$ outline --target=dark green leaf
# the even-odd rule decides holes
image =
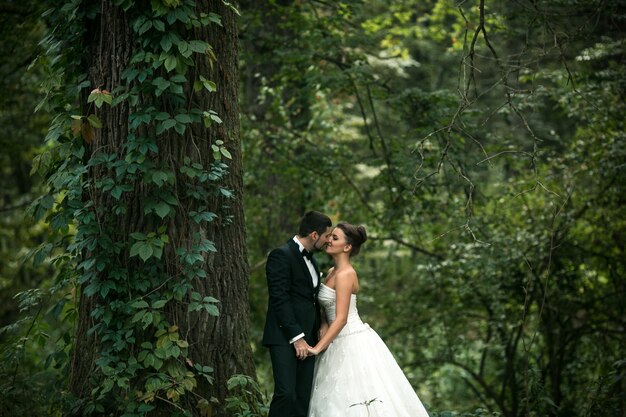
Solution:
[[[165,67],[168,72],[172,71],[177,65],[177,61],[176,57],[172,55],[168,55],[164,63]]]
[[[158,202],[155,207],[155,211],[158,216],[162,218],[164,218],[171,212],[171,208],[167,203],[163,202]]]

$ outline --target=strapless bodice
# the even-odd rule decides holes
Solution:
[[[358,313],[357,306],[357,297],[356,293],[351,295],[347,321],[345,326],[337,337],[338,337],[369,329],[369,325],[363,323]],[[323,307],[326,319],[329,325],[336,319],[336,294],[335,290],[321,283],[318,295],[319,304]]]

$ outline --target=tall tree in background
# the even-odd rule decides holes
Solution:
[[[74,413],[127,413],[165,415],[181,412],[200,414],[215,410],[212,415],[226,415],[227,380],[235,374],[255,375],[248,340],[247,266],[242,199],[242,171],[239,130],[236,8],[226,2],[194,1],[152,1],[151,6],[128,0],[113,0],[94,5],[89,2],[66,3],[51,12],[51,21],[72,30],[54,33],[62,46],[64,60],[59,60],[66,78],[79,74],[80,108],[79,114],[61,112],[48,138],[56,143],[48,155],[49,183],[57,201],[47,199],[52,227],[58,231],[76,223],[76,231],[68,248],[70,255],[62,275],[67,285],[77,285],[77,315],[69,375],[70,390],[77,399],[73,405]]]

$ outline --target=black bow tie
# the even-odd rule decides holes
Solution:
[[[302,256],[310,260],[312,260],[312,258],[313,254],[306,249],[303,249],[301,252]]]

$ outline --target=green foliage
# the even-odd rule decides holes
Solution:
[[[226,408],[233,417],[262,417],[266,415],[269,409],[264,403],[259,401],[260,398],[262,402],[264,397],[258,384],[254,379],[246,375],[233,375],[228,381],[227,385],[230,395],[226,400]]]
[[[620,416],[624,414],[624,213],[624,24],[625,13],[621,2],[540,1],[492,2],[438,0],[379,2],[242,2],[241,61],[247,233],[251,267],[252,340],[260,341],[267,294],[262,266],[268,250],[294,232],[296,219],[307,209],[323,209],[335,219],[366,224],[370,238],[355,262],[361,280],[360,311],[388,344],[433,416]],[[219,316],[219,300],[193,289],[192,281],[205,279],[204,260],[217,254],[217,245],[200,232],[183,242],[172,239],[170,227],[183,217],[201,228],[228,223],[223,213],[206,203],[216,196],[227,200],[233,192],[220,186],[232,156],[223,140],[212,143],[210,165],[188,155],[176,167],[162,162],[163,139],[182,138],[197,127],[221,129],[222,116],[193,98],[217,92],[218,85],[192,65],[198,56],[219,67],[212,45],[190,34],[190,29],[222,24],[220,15],[196,12],[189,0],[116,1],[131,21],[133,55],[119,85],[91,85],[83,73],[85,29],[101,13],[99,4],[76,0],[56,2],[44,18],[50,30],[41,47],[49,49],[27,73],[11,66],[26,61],[28,48],[12,48],[42,35],[43,23],[29,21],[14,31],[14,17],[2,26],[2,76],[3,211],[36,198],[27,173],[49,111],[55,116],[41,153],[33,160],[33,171],[43,173],[51,192],[40,197],[30,211],[36,222],[24,223],[18,209],[0,219],[0,280],[4,305],[0,394],[3,414],[46,414],[74,408],[77,413],[148,415],[167,406],[171,414],[211,413],[216,400],[194,397],[200,384],[214,384],[214,368],[191,361],[185,333],[166,317],[179,304],[187,315]],[[91,318],[102,351],[89,381],[90,400],[80,403],[64,394],[78,296],[96,299]],[[272,391],[268,352],[256,343],[259,386],[243,375],[231,378],[226,406],[232,415],[265,415],[262,393]],[[131,109],[124,149],[91,148],[107,125],[109,113],[126,107]],[[116,219],[134,211],[130,199],[140,194],[143,226],[125,232]],[[29,112],[44,74],[45,97],[34,116]],[[93,194],[103,195],[112,203],[105,211]],[[31,263],[17,261],[32,246]],[[31,398],[41,398],[34,412]]]
[[[199,80],[192,80],[195,54],[202,55],[213,65],[217,58],[208,42],[191,37],[194,29],[222,23],[215,13],[196,13],[194,1],[152,1],[149,8],[130,0],[114,1],[130,18],[134,36],[133,55],[122,75],[126,84],[93,88],[82,73],[84,59],[81,36],[101,11],[88,1],[60,2],[46,13],[47,23],[55,29],[44,41],[50,61],[41,60],[48,72],[46,99],[39,107],[57,113],[46,137],[46,147],[36,159],[34,169],[46,177],[49,193],[37,199],[30,210],[36,221],[46,221],[50,237],[33,256],[39,261],[60,252],[53,261],[58,274],[50,295],[68,291],[80,295],[84,303],[94,300],[87,337],[97,338],[98,348],[94,371],[89,374],[90,395],[79,402],[60,393],[61,383],[50,393],[58,396],[53,407],[84,415],[99,414],[147,415],[161,403],[172,407],[173,415],[190,415],[202,398],[195,393],[199,379],[213,384],[212,367],[192,362],[189,353],[189,343],[165,314],[170,305],[183,303],[191,315],[219,316],[218,299],[191,291],[194,280],[207,278],[202,265],[206,255],[217,251],[214,243],[198,232],[184,242],[172,242],[168,227],[176,216],[188,214],[197,225],[215,222],[221,216],[206,209],[206,201],[217,196],[227,199],[233,194],[219,184],[229,170],[220,158],[233,158],[221,140],[214,144],[214,163],[206,165],[187,157],[175,171],[157,162],[164,136],[181,138],[192,124],[219,124],[222,120],[214,110],[198,107],[198,100],[186,93],[185,86],[200,83],[200,89],[209,93],[216,91],[215,83],[198,74]],[[128,132],[123,149],[104,148],[94,151],[90,148],[103,128],[110,108],[129,107]],[[129,194],[136,192],[139,186],[143,191],[143,213],[147,228],[128,233],[118,225],[118,217],[128,212]],[[69,347],[79,348],[66,327],[58,347],[51,355],[55,368],[67,367]],[[74,299],[65,299],[53,308],[71,322],[77,317]],[[163,255],[166,250],[175,253],[177,277],[173,278]],[[25,293],[24,310],[41,307],[40,298]],[[40,337],[46,331],[37,327],[43,324],[38,314],[23,320],[34,322],[33,336]],[[114,202],[110,210],[102,210],[97,196],[107,193]],[[22,338],[18,346],[7,354],[25,354],[27,338]],[[9,386],[2,392],[11,394],[17,387]],[[96,176],[95,171],[109,174]]]
[[[47,415],[49,409],[60,406],[62,399],[56,395],[66,372],[64,365],[67,352],[62,349],[64,334],[68,331],[71,312],[69,295],[55,292],[52,283],[57,274],[52,258],[57,255],[47,241],[49,234],[45,222],[33,222],[23,211],[41,192],[41,177],[29,175],[33,156],[40,151],[45,133],[51,119],[50,113],[42,111],[33,115],[33,110],[41,98],[40,82],[45,76],[44,68],[33,61],[42,51],[39,42],[45,31],[39,15],[43,11],[41,2],[27,0],[0,7],[0,122],[3,128],[0,132],[0,239],[0,376],[0,415]],[[35,262],[24,261],[31,256]]]
[[[244,24],[245,134],[247,217],[254,226],[249,232],[252,272],[251,281],[256,338],[260,339],[266,299],[263,260],[269,248],[295,231],[294,221],[307,209],[322,209],[337,219],[366,224],[370,238],[361,257],[355,261],[361,282],[360,312],[386,340],[433,415],[504,415],[508,416],[587,415],[623,415],[624,395],[606,396],[623,386],[619,379],[625,341],[621,334],[623,311],[619,301],[624,292],[623,219],[623,99],[623,29],[616,23],[625,17],[622,3],[540,2],[483,2],[420,1],[376,2],[297,2],[255,6]],[[268,355],[259,345],[257,358],[261,381],[271,390]]]

